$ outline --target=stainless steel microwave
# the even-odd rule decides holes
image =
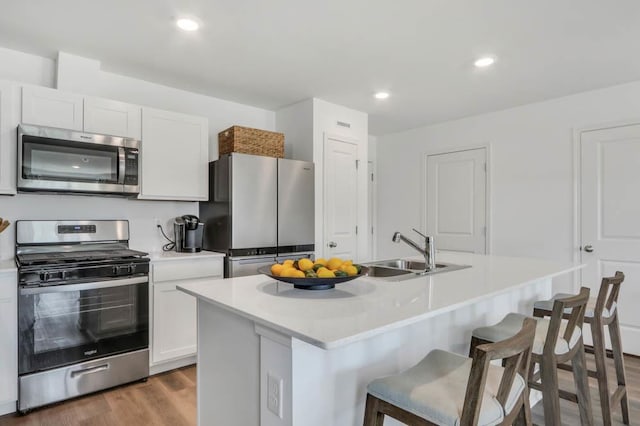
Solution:
[[[135,197],[139,192],[139,161],[140,141],[134,139],[79,132],[70,130],[21,124],[18,128],[18,165],[17,188],[19,192],[41,192],[103,194]]]

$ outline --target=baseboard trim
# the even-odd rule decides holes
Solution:
[[[17,410],[17,401],[13,401],[9,402],[0,404],[0,416],[8,414],[15,413]]]
[[[150,366],[150,375],[154,375],[186,366],[196,364],[196,355],[186,357],[161,363]]]

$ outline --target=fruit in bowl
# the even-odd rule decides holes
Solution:
[[[272,275],[285,278],[324,278],[347,277],[357,276],[361,271],[361,265],[353,264],[353,260],[343,260],[334,256],[328,260],[321,258],[315,260],[315,262],[307,258],[296,260],[289,259],[280,264],[280,263],[273,264],[270,269]]]

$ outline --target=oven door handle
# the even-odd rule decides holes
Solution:
[[[118,174],[118,184],[123,185],[124,185],[125,181],[126,165],[125,160],[126,162],[125,148],[123,147],[118,147],[118,163],[119,167]]]
[[[95,373],[107,370],[109,369],[109,363],[97,366],[79,370],[72,371],[70,374],[71,378],[75,378],[78,376]]]
[[[88,290],[110,288],[131,285],[148,283],[148,276],[140,277],[112,280],[108,280],[93,282],[74,284],[63,284],[59,285],[30,288],[20,287],[20,295],[29,295],[45,293],[58,293]]]

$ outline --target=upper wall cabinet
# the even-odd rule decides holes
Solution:
[[[142,173],[140,199],[175,200],[196,201],[208,199],[208,122],[206,118],[142,107],[142,138],[141,167]]]
[[[141,107],[136,105],[101,98],[84,96],[42,87],[25,86],[22,90],[22,119],[23,123],[117,136],[141,139]]]
[[[17,140],[16,129],[19,119],[19,98],[18,93],[19,89],[17,86],[7,82],[0,82],[0,194],[16,194],[16,138]]]
[[[127,137],[139,140],[141,139],[141,107],[126,103],[105,99],[93,97],[86,97],[84,100],[84,131],[88,132]]]
[[[83,96],[64,92],[49,88],[29,86],[24,86],[22,90],[22,122],[29,124],[83,131]]]

